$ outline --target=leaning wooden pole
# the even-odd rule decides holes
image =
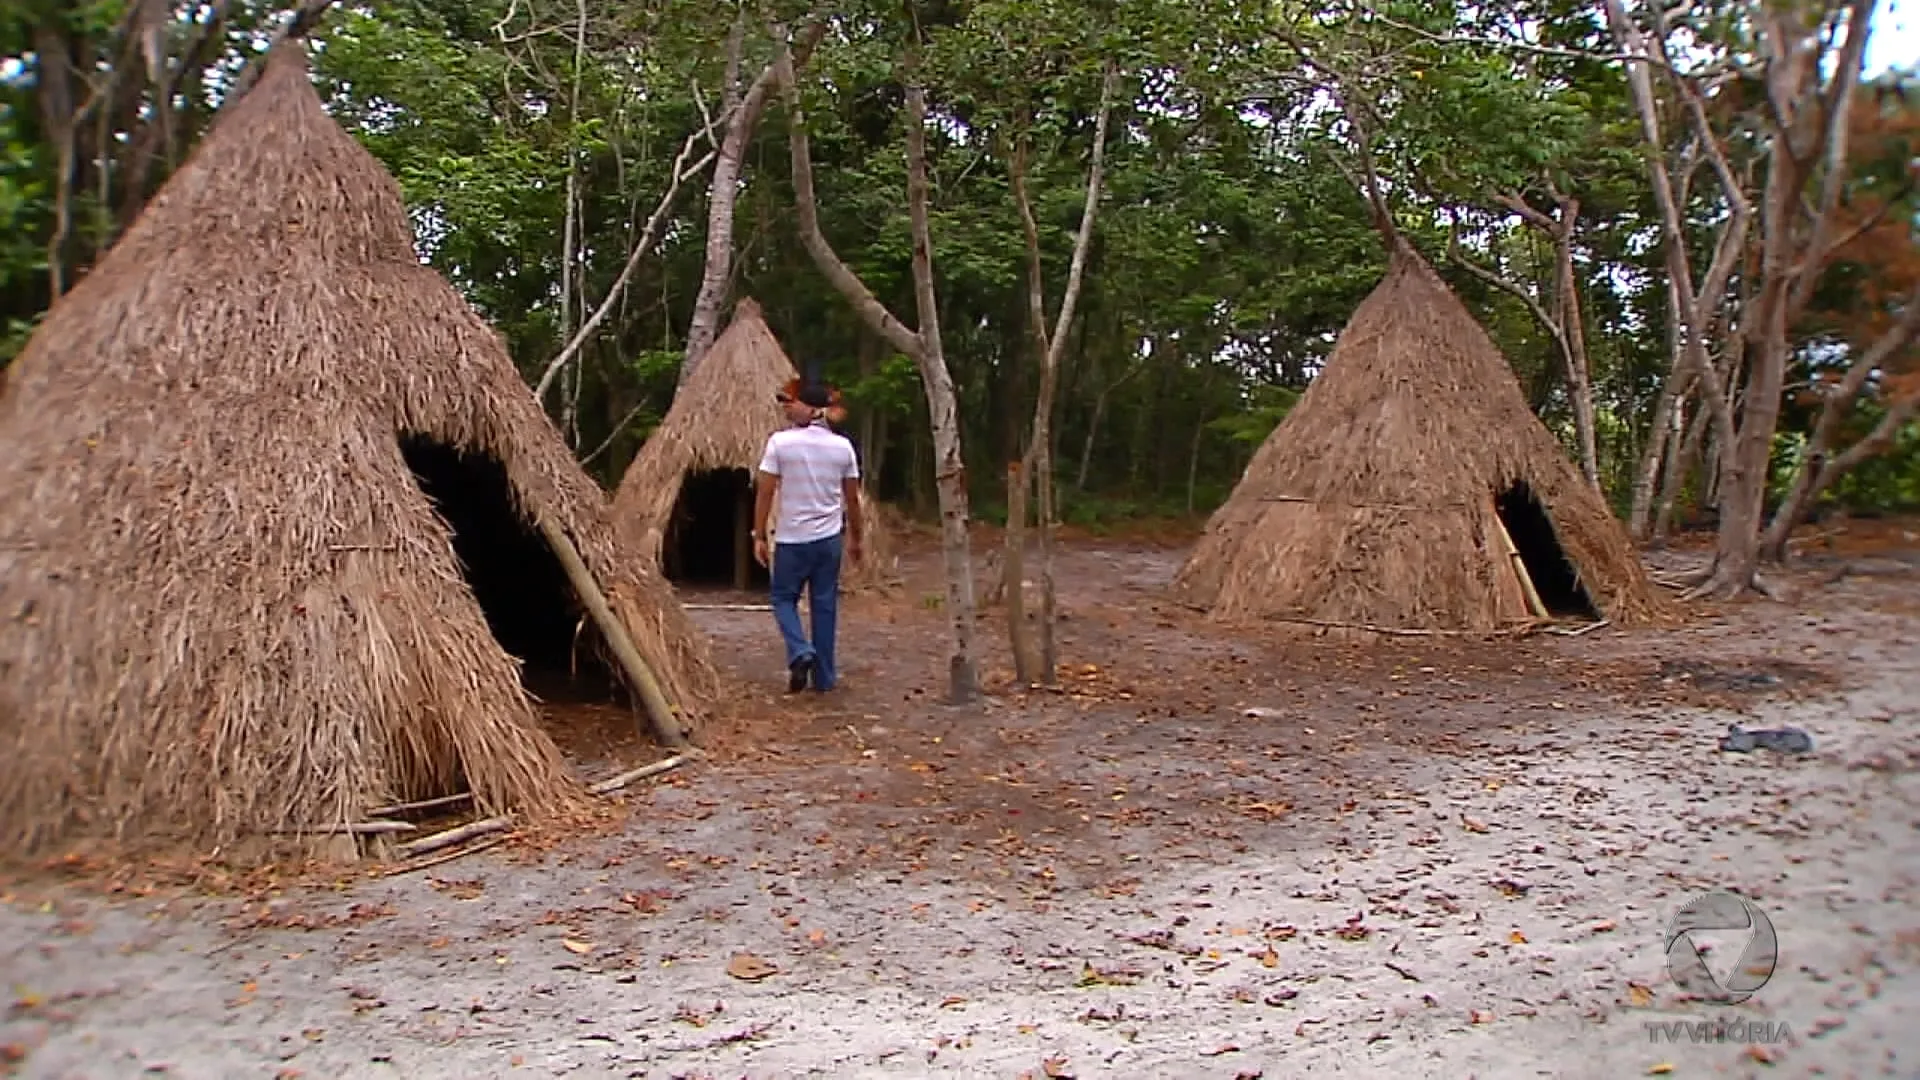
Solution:
[[[592,576],[571,540],[551,520],[543,518],[539,523],[542,534],[560,561],[576,593],[580,596],[624,671],[639,693],[656,735],[664,745],[674,748],[685,748],[687,740],[658,682]]]

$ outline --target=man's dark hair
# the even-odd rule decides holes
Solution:
[[[803,382],[795,396],[802,403],[815,408],[826,408],[832,404],[830,392],[824,385],[816,382]]]

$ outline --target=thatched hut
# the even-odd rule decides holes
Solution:
[[[15,364],[0,404],[0,850],[27,854],[52,844],[93,840],[249,848],[252,835],[332,829],[379,805],[469,791],[480,811],[538,815],[572,806],[582,790],[542,725],[532,690],[623,695],[629,667],[606,662],[597,642],[634,645],[687,723],[717,689],[708,649],[666,588],[617,548],[603,495],[576,464],[488,326],[439,275],[418,261],[397,183],[321,109],[298,45],[285,45],[101,262],[53,307]],[[596,592],[613,618],[583,618]]]
[[[768,585],[767,571],[752,558],[750,534],[756,472],[769,436],[789,424],[775,396],[799,376],[752,298],[738,300],[731,321],[678,392],[669,410],[626,471],[614,497],[614,512],[628,543],[642,551],[670,582],[763,589]],[[845,568],[842,587],[851,592],[885,587],[894,577],[895,555],[879,506],[870,496],[861,499],[865,558]]]
[[[1403,241],[1396,241],[1386,276],[1351,316],[1322,372],[1259,450],[1172,584],[1173,596],[1225,618],[1254,617],[1347,627],[1488,631],[1545,617],[1603,617],[1624,625],[1657,618],[1665,608],[1617,520],[1568,459],[1558,441],[1532,413],[1509,366],[1490,337],[1427,262]]]

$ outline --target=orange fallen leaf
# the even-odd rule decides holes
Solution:
[[[1650,1067],[1648,1071],[1648,1075],[1666,1075],[1674,1072],[1675,1066],[1670,1063],[1660,1063]]]
[[[1068,1059],[1064,1057],[1044,1059],[1042,1067],[1045,1076],[1054,1080],[1070,1080],[1074,1076],[1068,1069]]]
[[[1596,933],[1601,933],[1610,932],[1617,928],[1614,921],[1610,920],[1604,920],[1593,925],[1591,929]]]
[[[816,945],[821,945],[826,941],[827,935],[825,929],[816,929],[811,931],[807,935],[807,939],[809,943]]]
[[[587,942],[569,938],[562,941],[563,947],[578,955],[585,955],[593,951],[594,946]]]
[[[1269,968],[1273,968],[1277,966],[1278,960],[1278,955],[1270,945],[1265,951],[1256,955],[1263,966]]]
[[[1777,1060],[1774,1052],[1765,1046],[1754,1044],[1747,1047],[1745,1051],[1746,1056],[1758,1063],[1771,1065]]]
[[[1491,1023],[1495,1018],[1493,1013],[1489,1011],[1479,1010],[1471,1010],[1471,1022],[1476,1025]]]
[[[758,981],[776,973],[779,969],[770,963],[749,953],[737,953],[729,960],[726,970],[730,976],[747,981]]]
[[[1635,1007],[1646,1007],[1651,1005],[1655,996],[1649,987],[1636,983],[1629,983],[1628,990],[1628,998],[1631,1005]]]
[[[968,999],[958,996],[948,996],[939,1003],[939,1007],[943,1008],[947,1008],[966,1003]]]
[[[1522,931],[1515,930],[1510,933],[1509,938],[1510,942],[1517,944],[1527,944],[1528,940]]]

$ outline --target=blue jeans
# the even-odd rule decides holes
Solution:
[[[837,534],[813,542],[775,543],[770,568],[772,608],[784,643],[788,665],[808,656],[814,658],[813,689],[829,690],[836,684],[835,651],[840,575],[843,549],[842,536]],[[811,610],[812,642],[807,641],[800,618],[798,603],[803,586],[808,591]]]

